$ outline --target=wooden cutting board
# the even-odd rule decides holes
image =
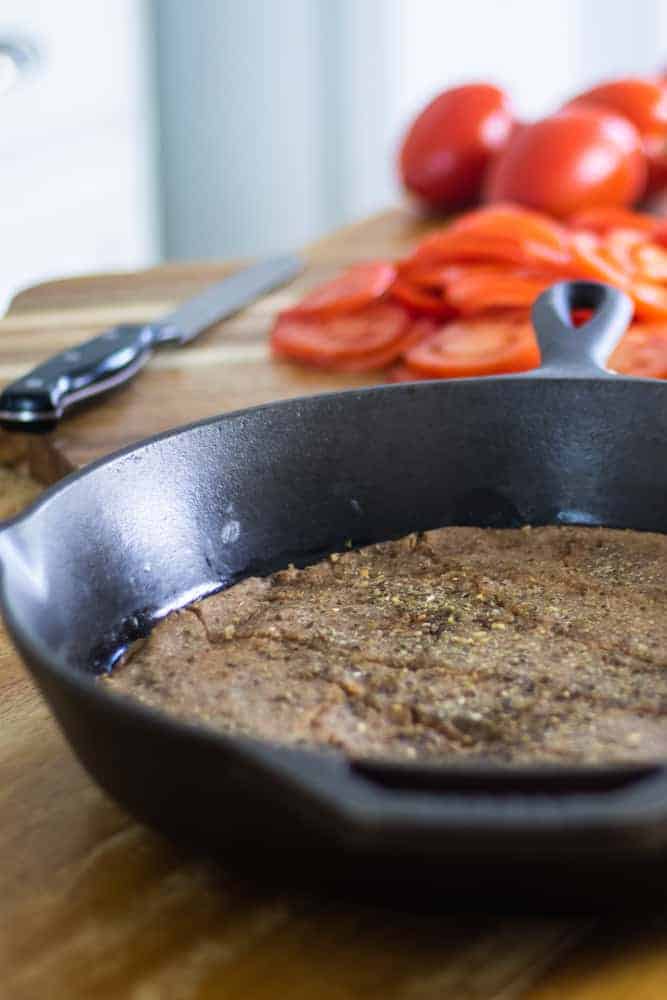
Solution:
[[[205,417],[270,400],[379,382],[379,376],[331,374],[270,360],[267,344],[268,332],[276,312],[303,295],[303,291],[360,258],[402,255],[418,237],[423,227],[408,214],[390,212],[344,230],[306,250],[307,270],[294,282],[261,299],[227,321],[218,324],[185,348],[163,348],[134,381],[67,416],[56,432],[30,441],[31,468],[42,482],[51,482],[69,471],[146,436]],[[7,383],[56,352],[85,340],[113,324],[152,320],[242,265],[238,263],[169,264],[142,272],[62,280],[42,285],[17,294],[0,326],[0,383]]]

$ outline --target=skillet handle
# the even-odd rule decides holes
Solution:
[[[542,356],[541,373],[547,370],[551,374],[598,374],[605,369],[606,361],[630,323],[633,311],[632,302],[626,294],[611,286],[591,281],[565,281],[548,288],[533,305],[532,318]],[[574,327],[570,312],[577,309],[593,309],[591,320],[579,327]]]

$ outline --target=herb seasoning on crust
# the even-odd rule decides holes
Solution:
[[[490,758],[508,762],[596,762],[656,759],[667,754],[667,535],[578,527],[498,529],[451,527],[339,554],[303,570],[289,568],[266,578],[251,578],[172,615],[157,625],[146,642],[101,682],[180,717],[232,732],[284,743],[334,749],[351,755],[412,759]]]

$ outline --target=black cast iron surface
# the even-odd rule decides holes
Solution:
[[[276,747],[187,725],[101,688],[94,677],[120,647],[168,611],[242,577],[297,560],[305,563],[352,540],[355,546],[447,524],[495,525],[571,523],[667,531],[666,388],[657,381],[617,377],[599,368],[628,323],[632,307],[623,295],[603,286],[581,282],[554,286],[535,306],[534,317],[543,357],[542,369],[517,376],[397,385],[287,401],[219,417],[141,443],[66,479],[0,532],[3,612],[12,636],[80,759],[101,785],[133,814],[173,837],[266,876],[374,893],[413,894],[454,905],[470,894],[486,905],[493,899],[533,906],[586,906],[617,895],[661,895],[667,886],[667,775],[662,766],[596,768],[400,765],[348,761],[336,755]],[[569,324],[570,307],[594,307],[594,320],[576,332]]]

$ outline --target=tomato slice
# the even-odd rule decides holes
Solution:
[[[505,273],[499,271],[495,274],[476,273],[472,270],[462,274],[448,286],[447,293],[449,302],[460,312],[468,315],[496,308],[529,308],[540,294],[553,283],[553,278],[537,278],[509,272]]]
[[[432,262],[426,261],[421,263],[411,263],[403,267],[399,272],[398,281],[405,283],[418,288],[442,292],[450,279],[449,274],[458,272],[460,265],[450,264],[439,264]]]
[[[657,244],[649,243],[645,243],[635,246],[633,256],[636,268],[643,277],[650,281],[667,282],[667,250]]]
[[[388,291],[396,276],[396,268],[390,261],[378,260],[355,265],[330,281],[312,290],[296,305],[286,312],[301,316],[326,317],[351,312],[362,308],[379,299]]]
[[[610,262],[600,251],[601,244],[597,237],[587,233],[581,232],[573,235],[570,241],[572,251],[573,267],[579,277],[593,279],[611,284],[622,289],[626,287],[628,282],[627,276],[621,269]]]
[[[405,278],[398,277],[391,288],[391,296],[416,314],[445,319],[455,315],[452,307],[442,294],[442,288],[435,284],[421,283],[414,283]]]
[[[626,277],[634,275],[638,268],[636,253],[637,248],[644,245],[646,238],[644,234],[635,229],[616,229],[609,231],[602,239],[598,251],[603,260],[619,271],[623,272]]]
[[[349,358],[343,358],[327,365],[330,370],[349,373],[355,373],[383,369],[392,364],[406,352],[432,335],[438,328],[436,323],[432,318],[421,317],[410,323],[404,334],[390,344],[386,348]]]
[[[569,225],[576,229],[582,229],[602,235],[617,229],[632,230],[651,235],[657,229],[657,221],[655,217],[644,213],[635,212],[618,206],[606,205],[588,208],[577,213],[568,220]]]
[[[399,363],[391,368],[387,374],[387,382],[407,382],[418,381],[428,379],[428,377],[410,368],[405,363]]]
[[[291,310],[279,316],[271,334],[271,345],[275,354],[318,365],[326,365],[383,350],[403,336],[411,320],[405,309],[396,304],[378,303],[348,315],[320,319],[295,315]]]
[[[380,303],[348,316],[320,319],[297,317],[290,313],[281,315],[275,325],[270,339],[274,355],[314,366],[342,372],[359,372],[383,368],[395,361],[406,351],[433,334],[438,329],[435,320],[423,317],[413,320],[403,307],[387,303]]]
[[[612,354],[607,363],[608,368],[623,374],[662,379],[667,379],[667,323],[643,324],[634,323],[630,328]]]
[[[522,242],[539,244],[564,253],[567,249],[567,234],[565,228],[544,214],[523,208],[511,203],[499,203],[467,213],[454,222],[451,227],[451,231],[474,233],[480,235],[492,235],[515,239]]]
[[[515,273],[516,268],[507,264],[495,263],[481,263],[473,261],[467,261],[458,263],[442,264],[430,263],[426,262],[420,265],[413,265],[404,272],[404,280],[421,288],[436,289],[443,292],[453,283],[457,281],[463,276],[471,273],[489,275]]]
[[[438,378],[463,377],[496,374],[527,370],[538,366],[540,362],[539,350],[530,320],[522,313],[503,316],[469,318],[451,321],[426,340],[406,352],[403,359],[406,365],[424,377]]]
[[[652,241],[661,246],[667,247],[667,220],[663,218],[656,220],[657,226],[655,231],[652,237]]]
[[[629,286],[628,291],[634,302],[637,316],[650,320],[662,320],[667,319],[667,287],[656,283],[636,281]]]
[[[572,323],[576,328],[584,325],[593,317],[593,310],[588,308],[579,308],[571,310],[571,317]]]
[[[553,283],[563,277],[576,276],[571,266],[559,273],[548,266],[544,267],[538,264],[530,265],[514,265],[504,262],[491,262],[463,261],[458,263],[442,264],[425,264],[413,267],[407,274],[406,280],[421,287],[446,290],[463,278],[473,275],[480,279],[484,277],[492,279],[498,276],[537,279]]]
[[[434,233],[424,239],[411,258],[412,263],[452,263],[465,261],[496,262],[523,265],[539,264],[543,266],[550,266],[558,270],[567,266],[571,259],[568,251],[535,241],[492,233],[487,234],[465,231],[458,231],[452,228]]]

